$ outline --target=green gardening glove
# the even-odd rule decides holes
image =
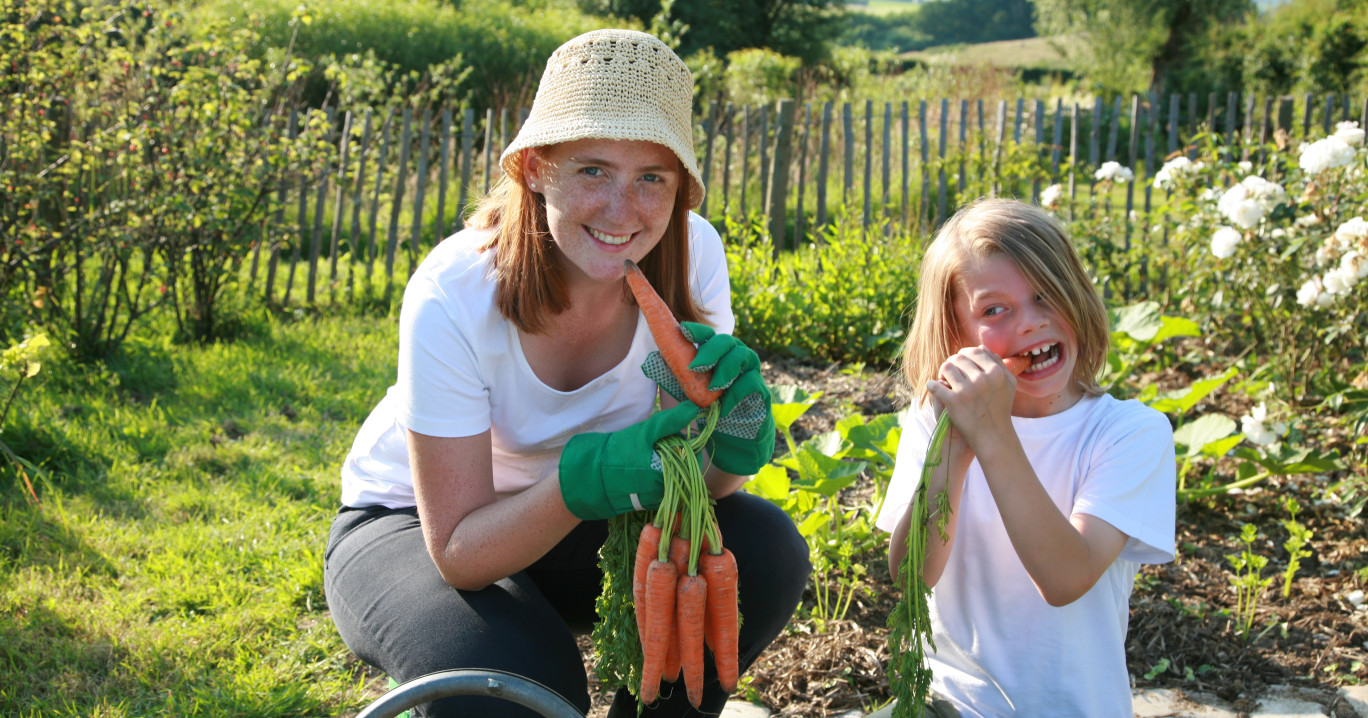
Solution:
[[[769,392],[761,375],[758,355],[732,335],[718,334],[708,325],[682,321],[681,327],[690,340],[699,345],[698,355],[690,365],[693,370],[714,373],[709,389],[725,389],[719,401],[719,419],[708,445],[711,462],[726,472],[738,475],[751,475],[767,464],[773,456],[776,430]],[[652,352],[642,370],[674,398],[683,400],[682,389],[657,352]]]
[[[559,480],[564,501],[574,515],[584,520],[607,519],[630,511],[657,508],[664,497],[663,464],[654,447],[657,441],[689,427],[698,416],[699,407],[686,401],[673,408],[657,412],[642,422],[612,433],[583,433],[572,437],[563,449],[559,463]]]

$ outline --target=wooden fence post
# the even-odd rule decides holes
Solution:
[[[386,281],[385,300],[391,299],[393,288],[393,268],[399,241],[398,230],[405,185],[407,181],[412,129],[412,109],[405,107],[402,114],[403,123],[399,151],[398,169],[391,204],[389,227],[386,245]]]
[[[410,241],[412,256],[409,270],[411,274],[421,256],[421,240],[423,221],[423,212],[428,174],[428,161],[431,121],[431,110],[424,110],[421,119],[421,129],[417,152],[418,160],[416,188],[410,234]]]
[[[919,207],[919,225],[924,228],[928,225],[929,203],[929,139],[927,131],[927,103],[924,99],[919,101],[919,109],[918,114],[920,145],[920,161],[921,189]]]
[[[867,99],[865,103],[864,120],[865,139],[864,144],[864,159],[862,196],[863,200],[862,227],[867,228],[871,222],[872,164],[874,152],[873,133],[873,101]]]
[[[817,213],[816,223],[819,228],[826,226],[828,209],[827,202],[827,187],[829,175],[830,132],[833,116],[833,102],[829,100],[824,102],[821,123],[821,134],[819,152],[819,166],[816,191]]]
[[[900,105],[901,147],[902,151],[901,158],[901,190],[900,209],[902,216],[904,229],[908,226],[909,208],[909,109],[907,101],[903,100]]]
[[[730,192],[731,162],[734,138],[735,118],[735,108],[729,102],[726,106],[725,135],[723,154],[722,170],[723,216],[730,216],[731,211]]]
[[[712,193],[711,180],[713,149],[713,141],[716,133],[720,103],[714,99],[709,104],[707,117],[704,121],[705,144],[703,165],[701,169],[702,177],[705,193],[699,212],[705,218],[709,218],[708,203],[709,197]]]
[[[941,110],[939,126],[938,149],[939,156],[938,161],[938,199],[936,221],[937,227],[947,219],[947,177],[945,169],[949,115],[949,100],[943,98],[941,104]]]
[[[355,297],[355,278],[364,249],[361,221],[361,207],[363,200],[367,162],[370,148],[372,109],[367,107],[364,114],[361,144],[358,156],[358,163],[353,192],[349,246],[351,258],[348,276],[348,292],[350,296]]]
[[[891,167],[892,148],[891,144],[892,106],[891,102],[885,102],[882,131],[882,141],[883,153],[881,159],[881,203],[880,218],[887,224],[890,195]]]
[[[804,244],[806,227],[805,193],[807,177],[806,169],[810,138],[810,128],[812,116],[812,107],[811,102],[806,102],[804,108],[803,128],[799,148],[795,225],[792,248]]]
[[[461,135],[460,166],[460,184],[458,192],[458,203],[455,227],[458,231],[464,227],[464,216],[467,207],[469,187],[472,173],[474,131],[474,108],[467,108],[463,114]]]
[[[380,155],[377,161],[376,177],[372,199],[369,221],[368,233],[369,239],[366,255],[366,275],[368,292],[374,269],[374,261],[379,257],[379,238],[377,232],[379,209],[379,202],[382,192],[384,174],[393,132],[394,107],[390,107],[381,129],[383,136]]]
[[[446,237],[445,226],[445,211],[446,197],[448,193],[451,140],[451,132],[453,116],[450,108],[443,108],[441,115],[441,123],[439,157],[439,186],[437,196],[437,207],[434,240],[434,246]]]
[[[757,171],[760,182],[760,198],[762,211],[767,211],[768,186],[770,165],[769,148],[769,106],[767,102],[759,106],[759,123],[758,138],[759,160]]]
[[[749,172],[750,138],[749,126],[750,108],[747,104],[742,107],[743,114],[741,132],[741,172],[739,192],[739,203],[740,213],[743,218],[747,218],[747,189]]]
[[[842,203],[848,207],[851,200],[851,193],[854,182],[854,144],[852,108],[850,102],[844,102],[842,107],[843,137],[843,156],[844,162]]]
[[[487,195],[490,189],[493,170],[492,166],[495,141],[494,134],[494,109],[491,107],[486,110],[482,154],[483,152],[483,193]]]
[[[346,179],[349,153],[350,134],[353,115],[349,110],[344,115],[343,126],[339,146],[334,214],[330,242],[329,301],[334,302],[338,271],[338,257],[340,242],[340,233],[344,211],[344,204],[346,192]]]
[[[992,179],[990,185],[990,193],[995,196],[999,194],[1000,188],[1000,165],[1006,129],[1006,113],[1007,109],[1006,100],[999,100],[997,108],[995,129],[996,133],[996,141],[991,168]]]
[[[769,213],[769,227],[776,255],[786,244],[786,208],[788,181],[791,160],[792,134],[795,112],[795,101],[786,97],[778,101],[777,112],[778,127],[776,131],[774,158],[770,168],[770,177],[767,187],[769,194],[766,205]]]

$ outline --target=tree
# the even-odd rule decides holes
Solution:
[[[1186,62],[1194,54],[1195,46],[1212,25],[1237,21],[1253,10],[1252,0],[1036,0],[1036,27],[1040,35],[1058,37],[1057,46],[1078,72],[1091,78],[1099,90],[1120,93],[1143,91],[1164,85],[1168,72]]]
[[[836,0],[695,0],[685,3],[675,3],[669,8],[667,17],[661,17],[662,0],[577,0],[581,11],[633,19],[648,27],[666,22],[678,23],[688,28],[682,34],[677,50],[683,57],[710,47],[719,58],[736,50],[748,48],[766,48],[787,56],[798,57],[807,65],[815,64],[827,56],[831,42],[839,30],[839,25],[833,21],[843,13],[843,3]]]

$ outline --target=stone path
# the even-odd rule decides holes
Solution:
[[[1253,706],[1237,706],[1210,694],[1191,694],[1170,689],[1140,689],[1133,694],[1133,707],[1135,718],[1275,718],[1368,718],[1368,686],[1352,686],[1339,689],[1331,706],[1325,706],[1294,689],[1273,688]],[[728,703],[720,718],[770,718],[771,712],[765,708],[741,701],[733,701]],[[850,711],[835,715],[831,718],[865,718],[862,711]]]

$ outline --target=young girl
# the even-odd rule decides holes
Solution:
[[[1132,582],[1141,563],[1164,563],[1174,558],[1175,454],[1171,427],[1165,416],[1135,401],[1120,401],[1104,393],[1094,378],[1107,357],[1109,333],[1107,314],[1066,233],[1052,217],[1035,206],[1012,200],[986,199],[963,208],[941,228],[922,263],[917,310],[904,355],[904,373],[921,399],[916,421],[904,425],[895,472],[877,526],[892,533],[888,560],[895,576],[906,551],[911,499],[918,483],[937,411],[947,411],[952,424],[942,464],[933,471],[929,497],[948,489],[950,511],[945,539],[931,529],[922,577],[933,590],[929,608],[935,649],[926,648],[935,691],[965,716],[1033,715],[1132,718],[1124,647]],[[1031,364],[1017,377],[1007,370],[1001,357],[1026,356]]]

